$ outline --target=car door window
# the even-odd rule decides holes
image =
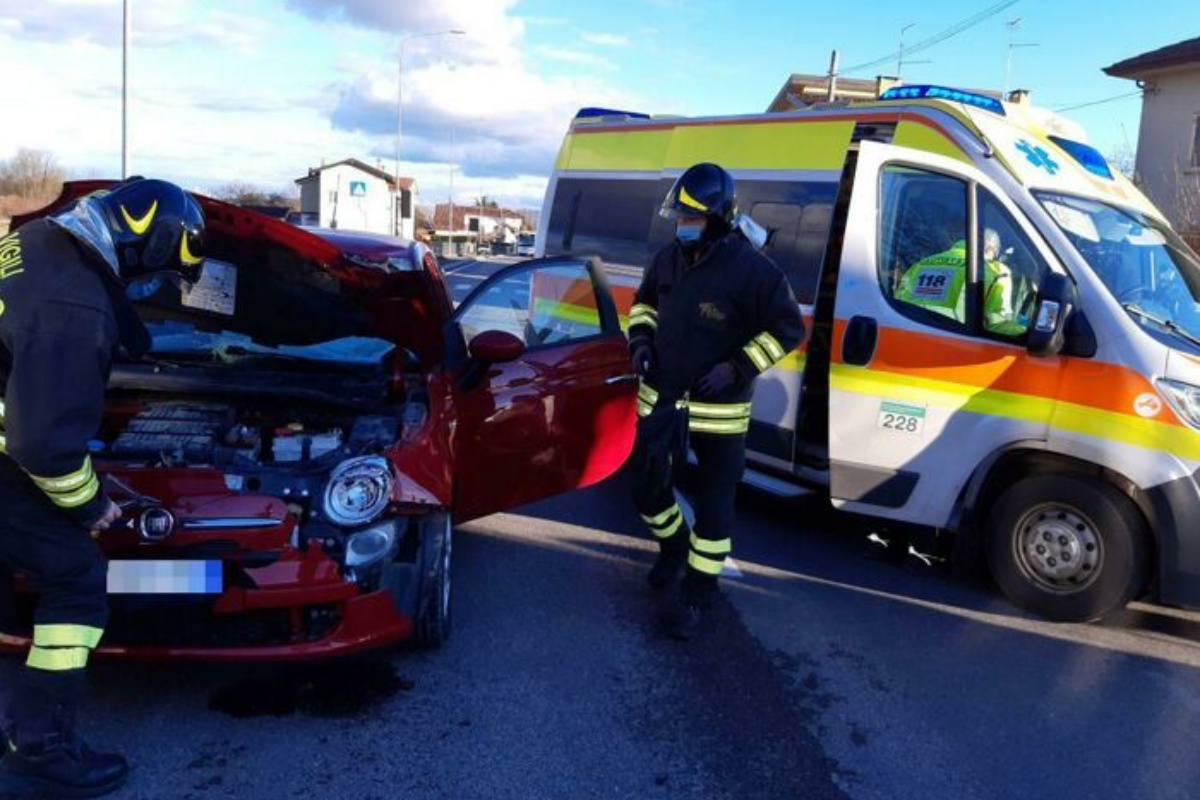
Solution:
[[[881,206],[878,268],[880,285],[885,294],[902,313],[938,327],[967,329],[966,305],[968,225],[968,187],[965,181],[946,175],[907,167],[889,166],[881,171]]]
[[[481,332],[495,330],[509,332],[523,341],[527,349],[554,345],[602,334],[602,326],[595,285],[587,268],[577,264],[550,264],[521,269],[504,276],[468,300],[459,310],[458,322],[466,344]]]
[[[1014,218],[992,194],[980,188],[978,198],[978,206],[981,223],[977,238],[983,255],[980,286],[984,297],[979,305],[982,310],[982,329],[989,334],[1005,337],[1022,337],[1028,331],[1030,314],[1038,288],[1050,268]]]

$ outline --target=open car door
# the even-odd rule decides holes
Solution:
[[[597,259],[550,258],[524,262],[502,269],[474,290],[456,311],[447,331],[447,374],[453,378],[454,429],[452,434],[455,486],[454,518],[461,522],[600,481],[615,472],[630,454],[634,438],[637,380],[602,266]]]

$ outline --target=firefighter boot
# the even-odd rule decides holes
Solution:
[[[92,798],[108,794],[119,788],[127,778],[129,766],[121,755],[94,752],[74,732],[74,710],[62,705],[53,706],[49,725],[24,727],[15,725],[4,733],[6,752],[0,763],[0,796],[3,800],[39,797]]]
[[[681,584],[680,600],[667,619],[666,633],[668,637],[681,641],[691,641],[703,632],[717,587],[716,578],[689,568]]]
[[[686,524],[673,535],[660,541],[660,552],[647,577],[651,589],[656,592],[663,592],[677,582],[683,573],[687,561],[689,533]]]

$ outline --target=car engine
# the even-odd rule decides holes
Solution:
[[[302,468],[337,462],[347,457],[377,452],[403,438],[404,432],[418,428],[425,420],[425,405],[409,401],[400,408],[398,416],[370,415],[352,416],[344,414],[194,401],[158,401],[136,406],[131,413],[110,414],[107,426],[112,436],[92,443],[92,453],[107,460],[149,466],[265,466]]]

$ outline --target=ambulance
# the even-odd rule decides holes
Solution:
[[[786,274],[806,318],[807,341],[758,380],[748,441],[747,482],[783,493],[797,486],[819,487],[839,509],[952,533],[958,556],[984,558],[999,586],[1016,605],[1058,621],[1083,621],[1100,617],[1147,593],[1166,605],[1200,606],[1200,263],[1153,205],[1092,146],[1075,123],[1030,105],[937,86],[900,86],[866,103],[819,105],[794,112],[707,118],[664,118],[587,108],[571,123],[549,182],[538,233],[538,255],[600,257],[624,315],[643,267],[674,231],[657,212],[667,189],[686,167],[703,160],[718,163],[735,175],[740,212],[766,231],[764,250]]]

